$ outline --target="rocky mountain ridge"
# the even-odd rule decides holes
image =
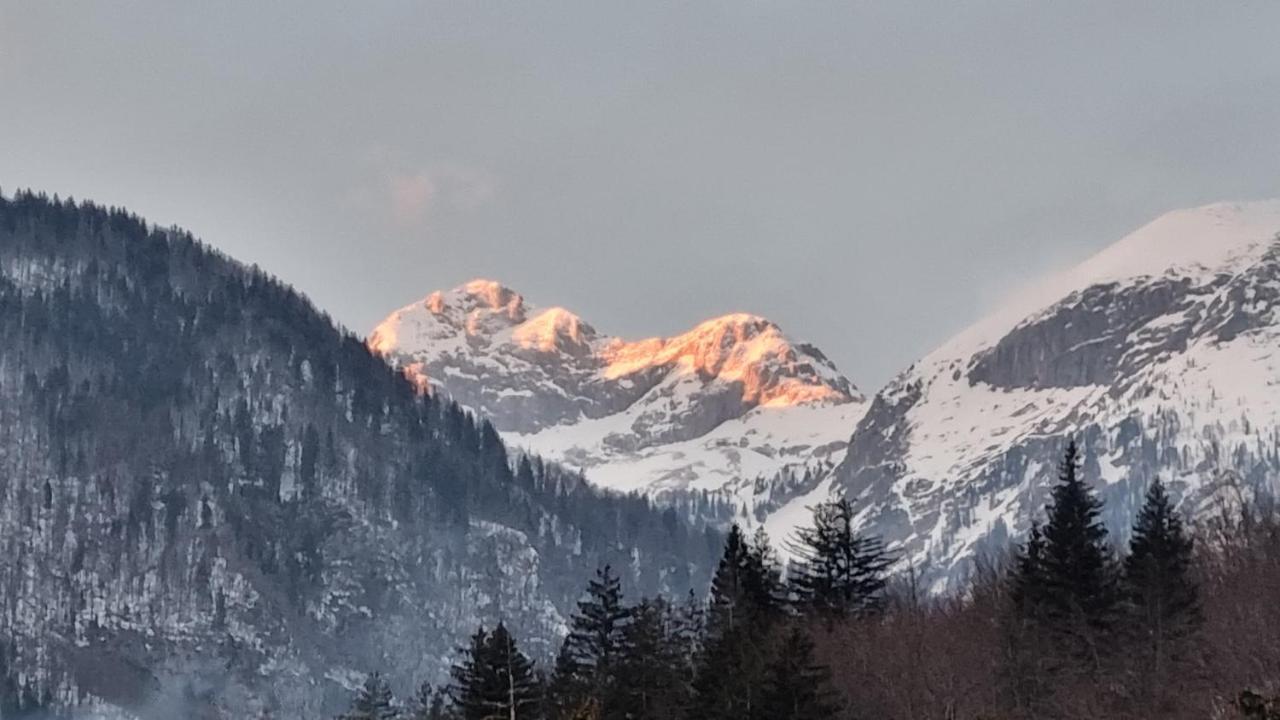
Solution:
[[[593,483],[614,489],[639,490],[656,495],[705,491],[751,512],[789,500],[807,472],[834,465],[842,457],[847,432],[864,407],[865,398],[817,348],[790,341],[776,324],[756,315],[738,313],[709,320],[678,336],[630,341],[602,334],[570,311],[557,307],[541,310],[529,305],[520,294],[492,280],[475,280],[395,311],[369,335],[369,347],[400,367],[421,386],[433,386],[488,418],[512,443],[584,470]],[[796,481],[757,482],[794,476]]]
[[[1043,506],[1058,455],[1069,434],[1081,442],[1089,475],[1106,501],[1109,522],[1120,540],[1147,484],[1158,476],[1168,483],[1187,511],[1196,517],[1227,481],[1274,490],[1280,466],[1280,359],[1274,354],[1280,337],[1280,201],[1217,204],[1163,215],[1080,265],[1044,281],[912,366],[879,392],[853,434],[850,452],[836,473],[833,489],[857,500],[864,528],[884,535],[941,587],[961,579],[974,555],[999,552],[1024,531]]]
[[[963,580],[974,556],[1005,551],[1042,508],[1062,444],[1070,434],[1080,442],[1119,539],[1149,480],[1161,476],[1193,516],[1214,499],[1224,481],[1244,483],[1249,493],[1275,488],[1280,465],[1280,362],[1273,355],[1280,333],[1276,307],[1280,294],[1280,201],[1217,204],[1167,213],[1075,267],[1040,280],[900,374],[866,404],[852,387],[826,376],[816,350],[802,379],[798,402],[761,403],[742,413],[749,391],[707,392],[703,373],[655,375],[651,359],[683,342],[656,340],[628,344],[602,336],[567,311],[529,312],[515,292],[494,289],[512,340],[492,343],[482,339],[437,346],[430,332],[404,335],[401,329],[430,321],[476,289],[501,288],[488,282],[437,295],[391,316],[370,339],[376,349],[448,392],[508,418],[506,436],[582,467],[593,482],[659,494],[667,489],[710,489],[735,499],[778,537],[806,520],[805,506],[836,493],[855,499],[864,529],[883,535],[940,590]],[[554,398],[567,386],[545,368],[583,368],[576,377],[614,393],[586,410],[567,402],[563,412],[520,414],[541,380]],[[764,320],[733,315],[689,334],[741,340],[725,327],[772,330]],[[545,366],[527,357],[552,348],[558,360]],[[642,404],[626,393],[661,389]],[[494,337],[483,319],[471,324],[481,336]],[[708,449],[736,461],[704,462]],[[509,363],[526,362],[535,370],[511,373]],[[618,388],[605,380],[631,378],[634,385]],[[613,362],[633,373],[602,372]],[[789,345],[797,358],[806,358],[805,346]]]

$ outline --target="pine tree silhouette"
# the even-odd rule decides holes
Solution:
[[[1121,598],[1116,563],[1107,542],[1107,532],[1100,520],[1101,503],[1080,476],[1080,455],[1074,440],[1069,443],[1060,466],[1058,482],[1052,491],[1045,525],[1034,529],[1017,560],[1011,593],[1025,643],[1034,643],[1057,672],[1100,672],[1104,660],[1117,646],[1107,637],[1117,624]],[[1049,681],[1039,676],[1034,682],[1042,686]]]
[[[797,625],[785,635],[765,673],[760,717],[772,720],[826,720],[837,716],[840,706],[830,685],[830,673],[827,668],[818,664],[814,657],[814,644],[807,632]]]
[[[1040,524],[1033,520],[1026,541],[1021,547],[1015,561],[1015,571],[1013,577],[1011,595],[1015,606],[1023,616],[1032,616],[1037,612],[1042,602],[1047,586],[1043,573],[1044,561],[1044,539]]]
[[[1131,612],[1130,630],[1136,635],[1141,672],[1159,690],[1171,665],[1186,652],[1186,641],[1192,637],[1202,622],[1198,588],[1190,573],[1194,546],[1192,538],[1185,533],[1182,522],[1161,482],[1157,479],[1148,489],[1144,504],[1135,521],[1130,542],[1130,551],[1124,562],[1123,590]]]
[[[815,506],[813,514],[814,526],[797,531],[793,549],[797,561],[789,580],[791,596],[798,610],[833,620],[874,612],[882,607],[887,571],[892,562],[880,538],[860,536],[853,528],[854,514],[850,501],[842,498]]]
[[[552,681],[553,703],[563,710],[580,707],[586,699],[595,699],[604,718],[614,717],[611,700],[617,687],[617,666],[624,642],[624,637],[630,618],[629,610],[623,605],[620,580],[608,565],[597,571],[596,578],[589,581],[585,598],[578,602],[578,611],[571,620],[571,628],[558,657]]]
[[[759,698],[771,631],[781,615],[778,599],[770,579],[771,569],[762,564],[766,554],[747,542],[738,526],[734,525],[729,533],[723,556],[713,579],[704,650],[698,660],[695,682],[696,695],[694,716],[705,719],[744,720],[760,717]]]
[[[487,634],[482,627],[472,638],[470,646],[462,661],[452,669],[454,684],[451,689],[454,705],[463,720],[540,720],[542,716],[542,689],[532,663],[517,647],[514,639],[503,624],[499,623],[492,634]]]
[[[1082,621],[1095,630],[1107,630],[1115,621],[1119,598],[1115,564],[1107,540],[1108,533],[1100,519],[1101,503],[1080,476],[1080,457],[1075,441],[1070,441],[1060,468],[1058,485],[1053,489],[1051,502],[1047,509],[1047,521],[1043,529],[1044,547],[1040,569],[1046,589],[1040,601],[1045,604],[1050,618],[1062,622]]]
[[[685,651],[678,636],[678,618],[667,600],[643,600],[632,611],[632,618],[624,634],[624,644],[617,672],[621,680],[611,703],[610,714],[632,720],[665,720],[684,716],[691,700],[690,670]]]

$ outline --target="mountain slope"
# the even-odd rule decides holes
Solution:
[[[814,484],[805,471],[836,464],[842,456],[849,431],[865,409],[864,398],[815,347],[791,342],[773,322],[750,314],[733,314],[710,320],[679,336],[630,341],[604,335],[565,308],[536,309],[517,293],[493,281],[477,280],[395,311],[370,334],[369,347],[401,367],[420,385],[432,384],[462,404],[490,417],[511,442],[585,470],[595,485],[660,495],[705,491],[764,514]]]
[[[447,402],[426,397],[286,285],[210,251],[182,232],[156,230],[125,212],[25,195],[0,200],[0,555],[0,713],[17,691],[62,705],[98,700],[149,717],[257,717],[263,708],[284,719],[331,715],[365,671],[384,670],[403,692],[424,679],[439,679],[459,642],[480,623],[505,619],[537,655],[548,656],[586,577],[603,562],[619,568],[633,593],[704,588],[721,539],[683,524],[672,510],[658,512],[644,499],[601,495],[574,474],[536,460],[513,467],[494,429]]]
[[[947,343],[901,374],[876,396],[854,434],[847,458],[837,471],[834,489],[857,499],[864,525],[894,541],[939,584],[959,578],[974,554],[1003,549],[1041,509],[1064,440],[1071,433],[1084,445],[1087,475],[1098,479],[1111,527],[1123,534],[1148,482],[1159,474],[1191,509],[1201,506],[1226,476],[1239,475],[1251,483],[1274,483],[1280,460],[1280,318],[1275,315],[1280,292],[1280,202],[1271,202],[1213,205],[1164,215],[1077,267],[1045,282]]]

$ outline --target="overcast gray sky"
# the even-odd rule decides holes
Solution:
[[[602,331],[634,337],[675,332],[711,315],[740,310],[763,314],[825,350],[855,383],[869,391],[999,301],[1006,289],[1085,256],[1166,209],[1214,201],[1280,196],[1280,2],[629,2],[53,3],[0,0],[0,188],[30,187],[126,206],[161,224],[180,224],[236,257],[258,263],[298,287],[350,327],[363,332],[397,306],[475,276],[499,278],[539,304],[569,306]]]

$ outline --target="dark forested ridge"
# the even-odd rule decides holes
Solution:
[[[256,268],[245,268],[177,230],[158,230],[124,211],[23,193],[0,200],[0,559],[0,716],[20,698],[66,705],[94,695],[119,705],[168,716],[321,716],[374,668],[398,687],[425,677],[442,679],[452,653],[480,623],[504,622],[534,657],[551,656],[577,599],[581,579],[607,563],[618,569],[630,593],[679,595],[707,586],[723,537],[685,524],[679,508],[654,509],[645,499],[601,494],[586,487],[580,477],[532,458],[512,458],[491,427],[446,401],[425,397],[295,291]]]

